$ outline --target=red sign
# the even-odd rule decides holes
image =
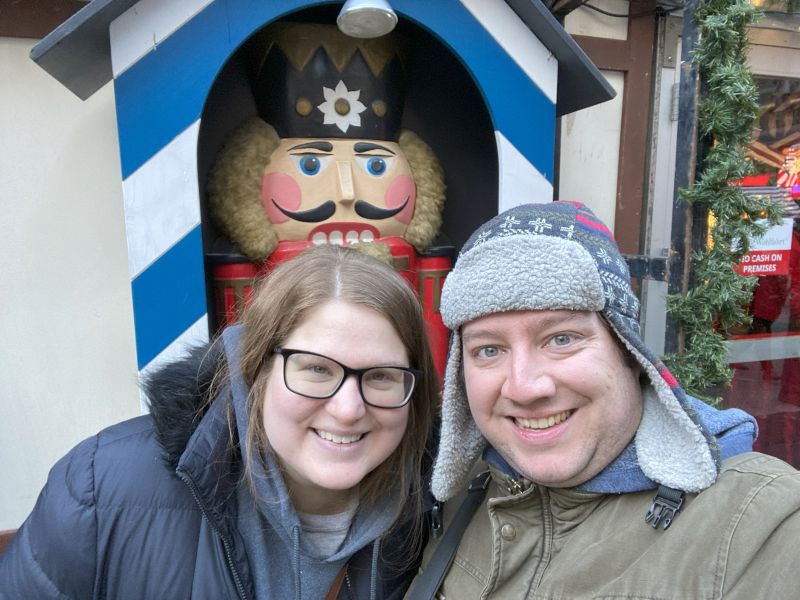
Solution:
[[[782,224],[770,227],[762,237],[751,239],[751,250],[742,259],[740,263],[734,266],[735,270],[742,275],[749,276],[784,275],[788,275],[791,247],[793,219],[785,218]]]
[[[740,274],[749,276],[758,275],[787,275],[789,268],[790,250],[773,251],[767,250],[758,250],[749,252],[735,268]]]

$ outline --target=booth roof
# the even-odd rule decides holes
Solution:
[[[92,0],[44,38],[31,49],[30,58],[84,101],[113,78],[110,53],[109,24],[135,4],[138,0]],[[617,94],[596,67],[540,0],[506,0],[506,2],[537,38],[551,51],[559,62],[556,115],[561,116],[611,99]]]

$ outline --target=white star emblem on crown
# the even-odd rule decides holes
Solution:
[[[346,133],[350,126],[361,126],[360,114],[366,110],[366,106],[358,100],[360,94],[360,90],[349,91],[341,79],[334,90],[323,86],[324,102],[317,107],[324,115],[323,124],[327,125],[332,124],[336,125],[342,132]]]

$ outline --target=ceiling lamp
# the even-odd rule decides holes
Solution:
[[[398,22],[398,18],[387,0],[347,0],[343,6],[337,18],[337,26],[346,35],[358,38],[373,38],[385,35],[392,31]]]

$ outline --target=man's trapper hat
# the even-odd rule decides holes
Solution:
[[[466,487],[471,468],[488,444],[470,414],[463,378],[460,326],[482,316],[509,311],[541,310],[598,311],[647,375],[642,420],[635,436],[636,457],[644,476],[657,483],[688,492],[697,492],[711,485],[718,475],[720,459],[715,439],[702,425],[679,384],[641,338],[638,319],[639,303],[631,288],[628,268],[608,228],[583,204],[570,202],[519,205],[497,216],[478,228],[465,244],[452,271],[447,276],[441,296],[441,315],[446,326],[453,331],[444,383],[440,449],[434,466],[432,489],[435,497],[443,502]]]

